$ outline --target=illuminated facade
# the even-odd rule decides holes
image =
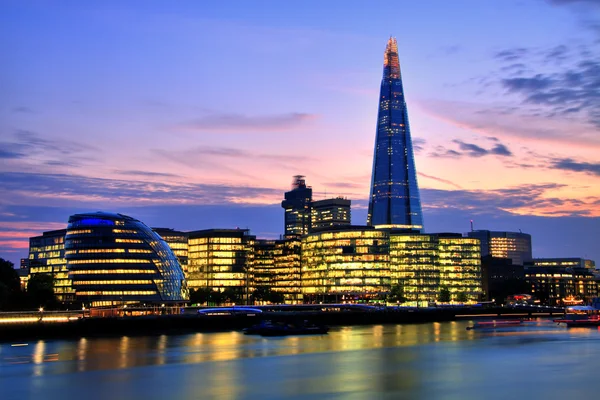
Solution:
[[[67,263],[65,257],[65,241],[66,229],[44,232],[42,236],[33,237],[29,239],[29,277],[41,273],[47,273],[52,275],[54,279],[54,292],[58,300],[62,302],[69,302],[75,299],[75,292],[68,274]]]
[[[168,228],[152,228],[152,230],[161,236],[163,240],[167,243],[177,258],[187,278],[188,250],[188,236],[186,232],[182,232],[178,231]]]
[[[587,303],[591,302],[593,298],[598,297],[598,287],[595,276],[593,271],[587,268],[556,266],[533,266],[526,262],[525,273],[525,280],[531,287],[531,292],[533,296],[543,304],[554,305],[570,305],[574,303]]]
[[[411,136],[398,56],[397,39],[389,38],[384,55],[384,66],[380,92],[378,116],[367,224],[371,226],[387,228],[409,229],[419,231],[423,230],[423,220]]]
[[[253,263],[255,237],[250,235],[248,229],[209,229],[190,232],[188,234],[188,285],[190,289],[207,288],[222,291],[229,289],[233,290],[241,297],[245,297],[248,293],[251,282],[251,270]]]
[[[438,234],[439,246],[440,287],[448,288],[451,296],[451,301],[463,303],[468,302],[476,302],[481,300],[482,292],[481,263],[480,240],[473,238],[463,237],[459,234]]]
[[[589,260],[581,258],[536,258],[531,261],[524,264],[528,267],[551,267],[574,268],[580,268],[595,269],[595,263],[593,260]]]
[[[390,289],[389,249],[389,237],[387,232],[367,227],[350,227],[335,227],[325,231],[310,233],[302,238],[302,292],[304,296],[304,302],[326,302],[357,301],[380,298]]]
[[[298,175],[293,177],[292,190],[285,192],[284,199],[281,204],[285,211],[284,222],[284,231],[286,236],[301,235],[307,234],[311,227],[311,214],[312,192],[312,188],[307,186],[305,181],[304,176]]]
[[[312,202],[311,221],[311,229],[314,230],[336,226],[343,225],[347,226],[351,224],[351,200],[340,197],[336,198],[321,200]]]
[[[480,230],[468,232],[468,237],[480,239],[481,245],[481,252],[482,256],[491,256],[501,258],[510,258],[514,264],[520,265],[524,265],[524,263],[532,260],[532,252],[531,235],[519,232],[509,232]]]
[[[266,287],[274,292],[281,293],[284,297],[284,302],[288,304],[296,304],[302,302],[301,282],[301,267],[300,263],[301,247],[301,242],[299,238],[291,238],[282,240],[256,240],[254,251],[254,258],[252,270],[252,288]]]
[[[177,259],[164,240],[143,223],[126,215],[100,212],[95,213],[77,214],[70,217],[65,239],[65,257],[77,300],[95,306],[135,303],[183,302],[188,299],[188,293],[183,272]]]
[[[390,269],[392,285],[401,285],[406,301],[410,304],[421,305],[436,301],[438,296],[440,277],[438,238],[434,235],[413,233],[392,232],[389,239]]]

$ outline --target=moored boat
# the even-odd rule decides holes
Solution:
[[[302,335],[328,334],[329,329],[328,327],[305,323],[299,324],[297,325],[289,323],[273,323],[270,321],[264,321],[261,323],[245,329],[242,332],[247,335],[275,336]]]

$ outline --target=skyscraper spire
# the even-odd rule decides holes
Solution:
[[[371,188],[367,224],[382,228],[394,228],[416,230],[421,231],[423,227],[423,220],[407,111],[404,95],[399,62],[396,38],[390,37],[387,43],[384,55],[384,66],[380,94]]]

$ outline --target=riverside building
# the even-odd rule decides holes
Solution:
[[[255,236],[250,235],[249,229],[208,229],[188,232],[188,285],[190,289],[207,288],[220,291],[229,290],[237,294],[240,300],[246,299],[249,294],[251,282],[251,271],[253,263]]]
[[[143,303],[176,303],[188,301],[188,292],[183,272],[176,257],[163,239],[140,221],[122,214],[95,212],[70,216],[65,238],[65,256],[69,275],[73,283],[76,299],[87,305],[96,306],[121,305]]]
[[[467,236],[473,238],[479,239],[481,243],[481,256],[490,256],[500,258],[510,258],[515,265],[524,265],[524,263],[532,260],[532,248],[531,235],[525,233],[517,232],[491,231],[487,230],[476,230],[468,232]]]
[[[37,274],[44,273],[53,275],[54,292],[58,301],[63,302],[70,302],[75,299],[74,290],[68,273],[67,264],[65,257],[65,241],[66,229],[43,232],[42,236],[31,237],[29,240],[29,251],[28,262],[29,270],[28,279]]]
[[[188,234],[185,232],[177,231],[173,229],[167,228],[152,228],[153,231],[160,235],[163,239],[169,246],[177,258],[187,278],[188,250]]]
[[[399,62],[397,42],[395,38],[389,38],[384,54],[383,78],[381,83],[373,166],[369,202],[367,225],[382,228],[406,229],[422,231],[423,227],[423,220],[411,136]]]
[[[389,246],[389,236],[387,232],[364,226],[350,226],[348,227],[333,227],[323,231],[310,233],[302,238],[302,290],[304,301],[309,303],[322,302],[363,301],[374,299],[381,299],[390,287]]]

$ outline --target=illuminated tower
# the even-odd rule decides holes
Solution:
[[[285,211],[285,236],[303,235],[309,232],[311,225],[311,215],[312,189],[310,186],[306,186],[305,177],[300,175],[294,176],[292,186],[292,190],[285,192],[285,200],[280,204]]]
[[[423,227],[423,220],[407,111],[399,64],[396,38],[389,38],[384,55],[384,67],[380,93],[379,106],[370,197],[367,224],[380,228],[397,228],[421,231]]]

